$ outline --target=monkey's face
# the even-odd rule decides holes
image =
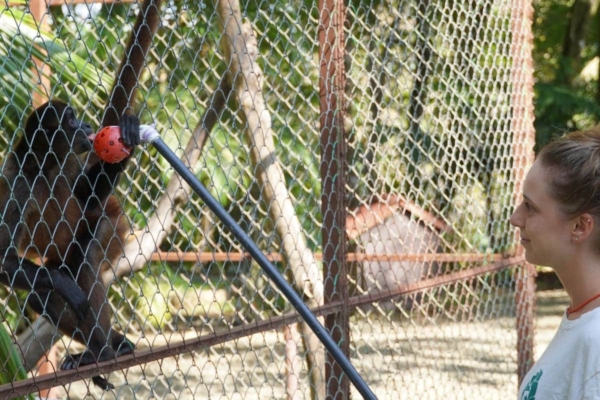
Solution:
[[[61,122],[61,129],[55,131],[53,148],[55,144],[65,151],[65,147],[69,148],[76,154],[80,154],[92,150],[92,141],[88,138],[93,132],[90,124],[86,122],[77,119],[72,109],[68,107],[63,114]]]
[[[41,152],[51,152],[60,159],[64,159],[70,154],[74,154],[78,155],[86,152],[92,150],[92,141],[88,138],[93,132],[90,124],[77,119],[73,110],[70,106],[58,101],[51,101],[36,109],[30,116],[27,121],[26,128],[26,139],[33,150]]]

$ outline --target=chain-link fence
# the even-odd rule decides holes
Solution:
[[[49,99],[61,99],[94,127],[117,124],[124,113],[137,114],[142,124],[155,124],[162,137],[275,264],[315,312],[379,399],[513,397],[532,356],[533,274],[517,248],[509,221],[532,150],[531,2],[523,0],[282,1],[277,2],[201,1],[116,1],[35,0],[6,2],[0,13],[0,59],[4,78],[0,84],[0,149],[5,160],[0,184],[2,273],[8,277],[2,290],[4,326],[2,397],[29,394],[74,398],[292,398],[359,397],[311,330],[233,236],[152,147],[137,149],[113,190],[118,202],[97,202],[98,189],[80,182],[118,176],[110,165],[86,181],[79,174],[101,165],[90,152],[59,160],[58,139],[48,139],[41,152],[36,141],[52,132],[69,132],[66,113],[59,112],[60,127],[45,122],[26,124],[32,110]],[[93,347],[85,329],[104,334],[106,357],[61,371],[62,358]],[[110,325],[130,340],[136,352],[122,351],[98,315],[106,297],[114,313]],[[78,320],[69,284],[56,279],[70,274],[88,297],[91,311]],[[117,237],[115,210],[128,222],[127,234]],[[104,393],[90,378],[103,376],[116,387]],[[119,244],[118,258],[108,255],[105,239]],[[94,269],[95,284],[83,285],[88,264]],[[24,286],[19,271],[33,271]],[[41,281],[47,276],[56,276],[46,287]],[[91,317],[93,328],[82,328]]]

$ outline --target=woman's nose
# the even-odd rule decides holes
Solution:
[[[521,218],[521,205],[519,205],[515,210],[511,216],[509,220],[510,224],[516,227],[522,227]]]

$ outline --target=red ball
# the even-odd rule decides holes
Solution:
[[[103,128],[92,138],[94,150],[100,159],[108,163],[117,163],[121,161],[131,154],[131,149],[124,145],[121,136],[119,126],[108,126]]]

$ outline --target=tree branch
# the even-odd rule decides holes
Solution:
[[[102,278],[107,283],[116,278],[120,278],[140,270],[148,261],[153,252],[157,250],[158,245],[162,242],[173,225],[178,207],[187,201],[191,190],[188,184],[174,173],[163,195],[157,202],[156,209],[143,231],[129,238],[124,250],[124,257],[117,264],[112,271],[108,271]],[[203,117],[195,129],[181,157],[182,162],[192,170],[198,161],[210,133],[218,121],[220,115],[224,108],[232,86],[223,78],[214,93]]]
[[[258,54],[257,41],[249,22],[242,23],[239,0],[220,0],[217,4],[217,10],[223,26],[223,34],[221,38],[221,47],[231,75],[236,80],[232,85],[235,89],[245,123],[244,137],[250,150],[251,162],[261,188],[263,200],[268,207],[270,217],[281,240],[282,249],[293,276],[295,285],[309,299],[307,303],[311,308],[323,304],[323,284],[322,275],[313,253],[307,245],[306,238],[286,184],[284,173],[276,157],[271,118],[262,95],[262,72],[256,61]],[[305,343],[308,349],[308,361],[313,385],[318,398],[324,398],[324,352],[322,344],[307,325],[303,322],[302,330]]]

